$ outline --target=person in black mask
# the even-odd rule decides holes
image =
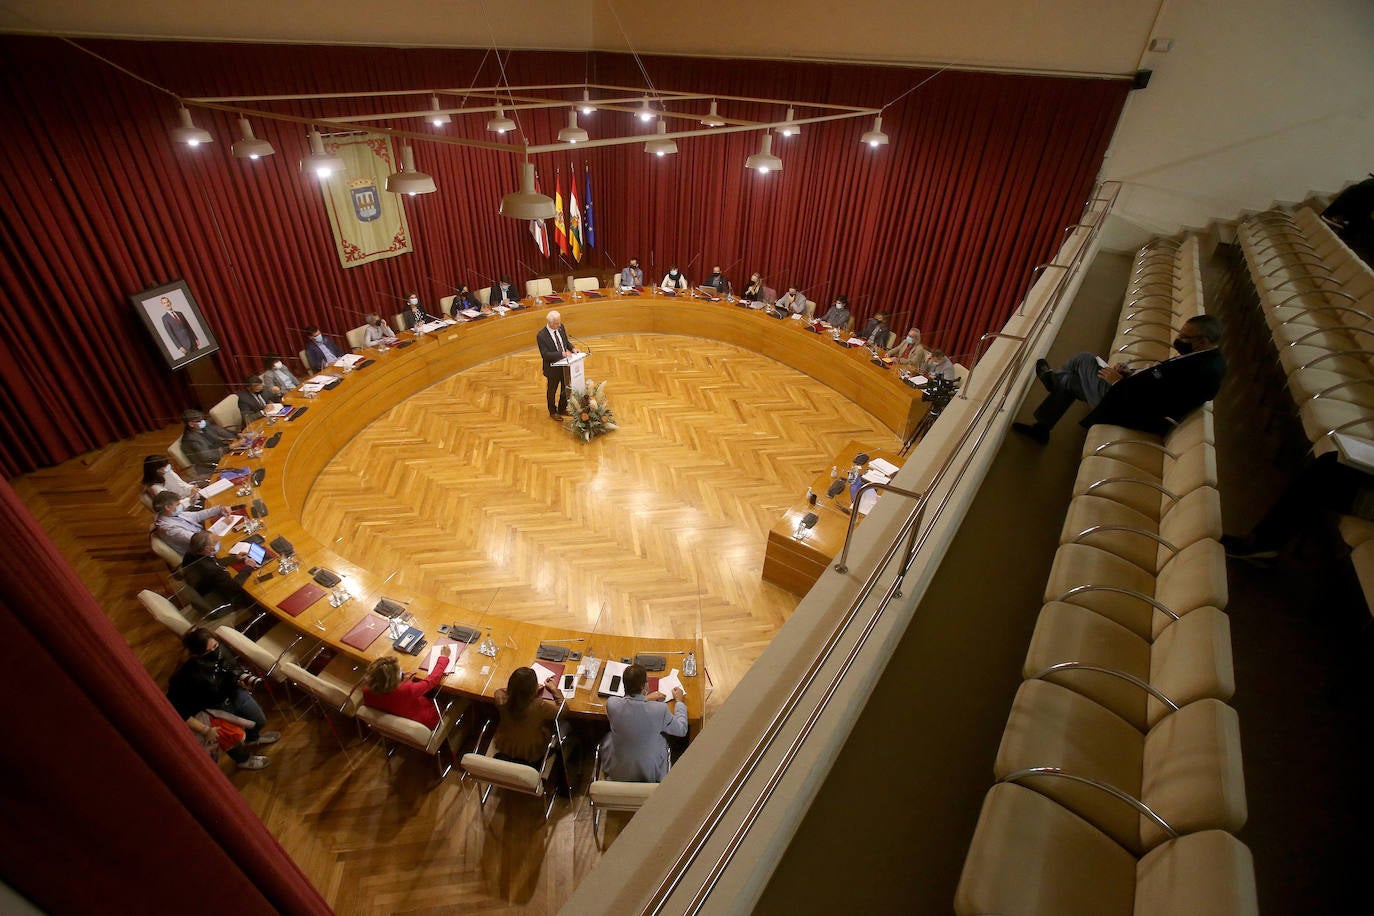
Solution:
[[[365,318],[364,347],[375,347],[380,341],[389,339],[395,336],[389,324],[376,313],[370,313]]]
[[[686,276],[680,271],[676,265],[671,265],[669,271],[664,277],[660,285],[662,289],[666,290],[675,289],[685,289],[689,286]]]
[[[730,290],[730,285],[719,266],[715,266],[712,272],[704,281],[703,286],[712,288],[718,295],[726,295]]]
[[[1092,353],[1078,353],[1056,371],[1043,358],[1036,363],[1036,376],[1049,393],[1034,413],[1035,423],[1013,423],[1014,430],[1040,443],[1048,441],[1050,431],[1076,399],[1084,401],[1093,409],[1080,423],[1085,427],[1105,423],[1162,435],[1217,394],[1226,371],[1226,362],[1218,347],[1222,334],[1222,325],[1215,317],[1203,315],[1187,320],[1172,345],[1179,355],[1145,367],[1132,369],[1125,364],[1108,365]]]

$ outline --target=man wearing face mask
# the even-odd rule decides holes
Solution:
[[[489,289],[489,302],[490,306],[504,305],[508,307],[518,306],[518,301],[520,297],[508,275],[503,275],[498,282]]]
[[[638,258],[631,258],[627,266],[621,269],[619,280],[620,288],[634,288],[643,287],[644,277]]]
[[[194,472],[198,476],[208,475],[214,471],[229,444],[235,440],[234,434],[223,428],[209,423],[201,411],[194,409],[188,409],[183,413],[184,429],[181,438],[181,448],[187,459],[192,463]]]
[[[280,401],[280,397],[272,395],[265,390],[265,384],[260,376],[251,376],[246,381],[244,390],[237,392],[237,401],[241,416],[245,427],[262,418],[265,412],[268,403]]]
[[[203,524],[208,520],[228,515],[231,511],[225,506],[208,508],[197,511],[185,511],[181,509],[179,497],[169,491],[165,491],[156,495],[153,502],[156,515],[153,527],[158,537],[184,558],[195,535],[204,531]]]
[[[832,327],[841,330],[848,330],[852,320],[848,299],[846,295],[837,295],[834,304],[824,315],[821,320]]]
[[[799,291],[797,285],[791,285],[786,293],[777,300],[773,307],[779,317],[786,317],[790,315],[806,315],[807,300],[804,294]]]
[[[1173,344],[1178,355],[1152,365],[1134,370],[1124,364],[1108,365],[1089,352],[1077,354],[1056,371],[1043,359],[1036,362],[1036,375],[1049,394],[1035,412],[1035,424],[1013,423],[1013,429],[1040,443],[1048,441],[1050,430],[1076,400],[1086,401],[1092,409],[1081,423],[1085,428],[1102,422],[1161,435],[1217,394],[1226,371],[1226,362],[1217,346],[1222,336],[1222,325],[1215,317],[1203,315],[1187,320]]]
[[[375,313],[366,315],[364,333],[364,347],[375,347],[380,341],[389,339],[395,336],[388,323]]]
[[[304,351],[307,366],[314,372],[319,372],[339,358],[340,354],[331,343],[323,335],[318,327],[313,325],[305,329],[306,341]]]
[[[714,290],[717,295],[727,295],[731,289],[729,281],[725,277],[720,267],[715,265],[712,272],[704,282],[703,286]]]
[[[264,359],[264,370],[261,375],[266,390],[271,398],[278,400],[286,393],[298,387],[300,383],[286,367],[278,355],[274,354],[267,354]]]
[[[426,323],[435,320],[423,308],[417,293],[412,292],[407,295],[405,308],[403,314],[405,329],[412,329],[417,325]]]
[[[908,331],[905,338],[894,347],[888,351],[887,356],[895,360],[898,365],[916,368],[924,365],[930,356],[922,344],[920,330],[914,327]]]
[[[678,289],[685,289],[688,285],[687,279],[685,275],[679,271],[676,265],[672,265],[660,285],[663,290]]]

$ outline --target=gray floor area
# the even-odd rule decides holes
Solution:
[[[1072,409],[1045,447],[1013,435],[1004,445],[874,695],[761,900],[758,912],[789,913],[872,906],[917,913],[948,912],[983,796],[992,783],[992,765],[1042,598],[1086,432],[1076,424],[1087,408]],[[1096,260],[1048,357],[1055,363],[1081,350],[1103,352],[1110,342],[1130,268],[1130,257],[1107,255]],[[1026,420],[1039,395],[1037,387],[1019,413]]]

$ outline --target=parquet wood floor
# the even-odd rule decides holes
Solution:
[[[545,416],[537,359],[515,355],[467,371],[424,391],[374,424],[336,458],[310,500],[306,518],[346,536],[339,546],[376,571],[393,567],[406,586],[520,619],[591,628],[605,603],[601,628],[661,636],[705,634],[707,664],[716,686],[708,710],[723,700],[793,608],[795,598],[759,580],[766,533],[778,513],[849,438],[891,446],[896,438],[848,402],[794,370],[735,348],[693,339],[641,335],[593,339],[592,375],[613,378],[609,391],[623,429],[583,446]],[[440,784],[428,762],[399,750],[389,762],[378,744],[358,740],[350,723],[336,723],[343,749],[318,711],[267,704],[268,715],[284,734],[264,772],[225,773],[339,914],[472,912],[553,913],[600,857],[585,799],[559,800],[547,826],[536,801],[494,793],[484,811],[472,783],[460,783],[456,771]],[[156,680],[163,685],[179,660],[179,643],[146,615],[134,596],[143,587],[166,590],[166,571],[147,548],[148,515],[135,496],[141,456],[161,452],[176,430],[139,436],[12,482]],[[612,813],[602,817],[602,840],[613,843],[626,817]]]

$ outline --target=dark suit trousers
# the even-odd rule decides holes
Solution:
[[[1053,373],[1053,390],[1035,410],[1034,415],[1037,424],[1047,428],[1053,427],[1076,400],[1086,401],[1090,407],[1096,407],[1106,395],[1110,384],[1098,376],[1099,368],[1095,354],[1081,351]]]
[[[561,367],[556,367],[555,374],[546,376],[547,385],[546,390],[546,397],[549,414],[560,413],[567,409],[568,393],[564,380],[565,373]]]

